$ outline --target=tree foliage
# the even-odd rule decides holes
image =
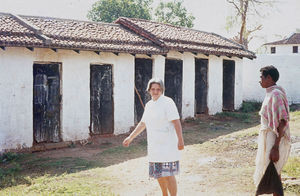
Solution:
[[[151,14],[152,10],[151,4],[152,5],[153,0],[99,0],[92,5],[92,9],[89,11],[87,16],[90,20],[94,21],[111,22],[115,21],[116,19],[120,17],[139,18],[149,20],[153,18]],[[154,16],[156,21],[190,28],[193,27],[193,22],[195,17],[188,13],[186,9],[183,5],[183,0],[175,0],[171,2],[161,2],[155,10]]]
[[[87,16],[90,20],[95,21],[110,22],[108,23],[115,21],[117,18],[122,17],[138,18],[150,20],[151,18],[151,5],[153,0],[100,0],[98,1],[92,5],[92,9],[89,11]]]
[[[182,5],[183,1],[179,0],[175,0],[171,2],[163,2],[161,1],[157,8],[155,10],[156,21],[166,23],[172,24],[178,26],[188,27],[190,28],[194,26],[193,22],[195,18],[194,16],[187,12],[186,8]]]
[[[272,7],[275,2],[275,0],[227,0],[227,2],[231,4],[233,7],[235,11],[234,15],[227,17],[227,24],[226,26],[227,30],[233,29],[235,25],[239,25],[239,29],[238,36],[234,37],[235,41],[246,46],[246,48],[248,48],[248,44],[253,38],[253,33],[257,31],[262,30],[263,26],[257,22],[253,23],[253,21],[256,21],[258,17],[261,18],[265,17],[267,13],[265,8],[268,7]],[[248,24],[251,20],[252,24]]]

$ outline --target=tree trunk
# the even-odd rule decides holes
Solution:
[[[246,21],[248,8],[249,0],[241,0],[241,17],[242,23],[240,31],[240,36],[239,43],[242,44],[244,43],[244,34],[246,26]]]

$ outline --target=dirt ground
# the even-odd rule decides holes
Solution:
[[[188,121],[183,124],[185,143],[185,148],[182,152],[182,159],[180,162],[180,175],[177,176],[178,188],[178,195],[196,196],[200,195],[210,196],[227,195],[246,196],[255,195],[255,188],[253,184],[252,177],[254,170],[254,160],[256,152],[256,140],[258,129],[258,119],[256,115],[250,122],[242,123],[239,119],[235,120],[224,118],[213,119],[216,117],[200,117],[196,120],[192,120]],[[114,194],[125,196],[146,195],[148,196],[161,195],[157,181],[148,177],[148,165],[145,148],[145,142],[146,134],[144,133],[131,144],[142,149],[135,156],[125,156],[115,157],[108,161],[104,168],[113,180],[109,180],[103,183],[111,187]],[[109,148],[116,147],[121,147],[122,140],[128,135],[121,135],[108,138],[94,138],[92,142],[82,146],[78,145],[72,148],[68,148],[44,152],[34,153],[39,157],[48,157],[52,158],[71,157],[76,157],[88,160],[97,160],[98,155]],[[293,143],[299,144],[300,137],[293,137]],[[287,193],[286,195],[293,196],[298,194],[292,193]],[[285,179],[289,176],[283,176]]]

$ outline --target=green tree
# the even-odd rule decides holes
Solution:
[[[227,21],[226,28],[228,31],[234,28],[238,24],[239,28],[238,36],[234,37],[234,40],[241,44],[245,45],[246,48],[248,48],[248,43],[252,40],[254,32],[261,30],[262,30],[263,26],[257,22],[252,23],[254,22],[252,21],[257,21],[258,18],[264,18],[268,13],[266,7],[271,8],[275,2],[275,0],[228,0],[226,1],[232,5],[233,5],[234,11],[235,11],[234,15],[227,17]],[[251,20],[252,24],[249,24]]]
[[[179,26],[188,27],[190,28],[194,26],[193,22],[195,18],[194,16],[187,12],[186,8],[182,5],[183,1],[181,0],[175,0],[171,2],[163,2],[161,1],[157,8],[155,10],[156,21],[160,22],[167,23]]]
[[[140,18],[150,20],[151,18],[151,5],[153,0],[99,0],[92,5],[92,9],[89,11],[87,16],[89,20],[96,21],[109,22],[109,23],[114,21],[118,18],[121,17]]]

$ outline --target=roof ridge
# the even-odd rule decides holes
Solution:
[[[123,18],[132,19],[140,21],[148,22],[155,23],[168,26],[179,28],[186,28],[184,27],[175,25],[167,23],[160,22],[151,20],[142,19],[138,18],[134,18],[122,17]]]
[[[112,26],[120,26],[120,24],[110,23],[102,22],[92,21],[84,20],[72,19],[64,18],[54,17],[44,16],[28,15],[18,14],[18,16],[24,18],[29,17],[38,18],[47,19],[51,19],[67,21],[82,22],[86,23],[99,24],[107,25]],[[12,13],[0,12],[0,15],[12,16],[12,14]],[[15,14],[13,14],[13,15],[17,15]]]
[[[155,23],[163,25],[170,26],[178,28],[187,30],[192,31],[208,34],[219,37],[226,40],[227,41],[228,41],[233,44],[236,45],[237,48],[241,49],[241,48],[250,52],[254,54],[254,53],[248,50],[244,47],[244,45],[238,43],[227,38],[212,32],[202,31],[203,30],[194,29],[186,27],[178,26],[170,24],[160,22],[149,20],[137,18],[119,17],[122,18],[132,20],[132,19],[134,20],[148,22]],[[116,23],[118,20],[117,18]],[[147,30],[142,29],[145,31]],[[150,31],[149,34],[151,34]],[[154,34],[153,36],[155,36]]]
[[[194,29],[187,27],[179,26],[167,23],[160,22],[151,20],[142,19],[138,18],[134,18],[122,17],[123,18],[132,19],[141,21],[155,23],[168,26],[174,27],[182,29],[191,30],[193,31],[205,33],[209,34],[213,34],[212,32],[202,31],[203,30]]]
[[[206,46],[213,47],[215,46],[225,48],[233,48],[243,50],[248,50],[242,47],[227,46],[211,43],[198,42],[194,41],[180,40],[169,39],[165,39],[165,41],[177,41],[179,43],[188,44],[192,44]],[[250,50],[249,52],[251,52]]]
[[[277,41],[269,42],[262,45],[273,45],[288,44],[300,44],[298,43],[288,43],[293,40],[295,36],[300,35],[300,31],[299,33],[297,32],[293,32],[290,36],[284,39],[281,39]]]
[[[10,16],[10,13],[4,12],[0,12],[0,15],[5,15]]]
[[[21,17],[31,17],[45,19],[50,19],[59,20],[68,21],[81,22],[86,23],[99,24],[106,25],[115,26],[119,26],[119,24],[110,23],[102,22],[93,21],[83,20],[74,19],[66,18],[52,17],[46,16],[42,16],[26,15],[18,15]]]
[[[238,49],[241,49],[246,50],[248,52],[253,53],[251,54],[255,55],[255,53],[247,49],[246,49],[244,45],[239,43],[227,38],[222,36],[215,33],[211,33],[222,38],[222,39],[226,39],[225,40],[230,42],[236,45],[242,47]]]
[[[35,34],[38,38],[42,39],[42,41],[46,44],[51,44],[51,40],[50,38],[43,34],[42,30],[36,26],[32,24],[28,21],[17,15],[10,13],[9,15],[15,19],[18,23],[26,28],[27,28],[35,33]]]
[[[287,38],[284,42],[285,44],[296,34],[295,31],[292,35]]]
[[[133,31],[137,34],[142,36],[150,40],[156,44],[161,47],[165,47],[165,43],[160,39],[158,38],[154,35],[148,31],[142,28],[130,21],[130,18],[122,17],[120,17],[114,22],[120,24],[128,28]]]

